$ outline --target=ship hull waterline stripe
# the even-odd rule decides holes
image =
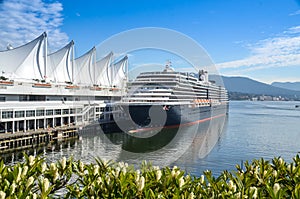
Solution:
[[[195,121],[182,124],[171,125],[162,127],[153,127],[137,129],[128,131],[130,133],[136,133],[141,132],[154,130],[161,129],[167,129],[176,128],[180,126],[190,126],[196,124],[201,123],[212,120],[213,119],[215,119],[221,117],[226,116],[226,114],[220,114],[218,115]]]

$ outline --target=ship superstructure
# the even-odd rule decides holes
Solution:
[[[128,88],[128,92],[126,96],[122,98],[121,102],[117,103],[120,109],[123,113],[122,117],[115,116],[115,119],[121,124],[125,117],[126,119],[133,121],[128,128],[168,127],[175,127],[199,121],[203,119],[227,113],[228,101],[228,96],[225,88],[208,80],[208,73],[202,70],[198,73],[182,72],[175,72],[168,63],[163,71],[155,72],[144,72],[139,74],[134,81],[129,83]],[[128,121],[123,124],[129,124]]]

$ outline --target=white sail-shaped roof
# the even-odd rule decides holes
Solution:
[[[128,57],[126,55],[125,57],[121,59],[121,60],[116,63],[115,63],[111,66],[112,68],[112,86],[118,87],[122,87],[125,79],[126,79],[126,73],[128,61]]]
[[[17,76],[18,78],[31,79],[43,79],[44,77],[45,64],[43,58],[44,49],[43,48],[46,41],[46,33],[44,33],[34,40],[24,45],[10,50],[4,51],[0,51],[0,69],[6,74],[12,76],[10,77]]]
[[[110,53],[100,60],[96,62],[95,72],[96,76],[96,82],[95,84],[103,86],[110,86],[110,80],[109,76],[111,76],[111,73],[109,73],[109,67],[110,67],[113,55],[113,54],[111,51]]]
[[[64,81],[72,82],[73,80],[73,75],[74,71],[72,65],[72,54],[71,54],[73,49],[74,43],[72,40],[71,42],[61,49],[47,56],[47,78],[48,78],[57,82],[66,82]]]
[[[96,49],[94,46],[92,49],[80,57],[75,59],[74,61],[76,68],[77,72],[78,71],[76,76],[75,77],[75,82],[76,84],[89,85],[93,85],[95,81],[95,64],[94,60],[96,53]]]

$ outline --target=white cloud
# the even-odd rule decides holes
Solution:
[[[260,41],[252,45],[249,45],[249,49],[252,54],[248,57],[243,59],[222,63],[216,64],[218,69],[234,69],[239,73],[246,72],[268,68],[278,67],[295,66],[300,66],[300,26],[296,26],[290,28],[286,31],[280,36],[263,40]]]
[[[300,33],[300,26],[295,26],[288,29],[288,30],[283,33],[291,34]]]
[[[291,15],[289,16],[299,15],[300,14],[300,10],[298,10],[294,12],[288,15]]]
[[[42,0],[4,0],[0,5],[0,50],[5,50],[7,45],[10,44],[15,47],[22,45],[34,39],[45,31],[48,33],[48,39],[49,47],[53,50],[63,47],[67,43],[69,39],[66,33],[62,32],[60,28],[63,23],[63,17],[61,13],[63,9],[62,4],[58,2],[47,3]]]

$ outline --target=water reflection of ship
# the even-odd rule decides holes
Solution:
[[[174,129],[163,129],[157,132],[150,131],[148,132],[141,132],[139,136],[138,134],[116,133],[104,134],[99,126],[92,126],[84,130],[83,136],[82,140],[89,140],[89,143],[83,143],[90,153],[96,157],[98,156],[107,158],[108,157],[117,161],[125,161],[134,164],[140,164],[142,160],[152,161],[156,165],[165,166],[171,164],[180,157],[185,157],[187,160],[195,158],[196,149],[200,155],[197,157],[202,157],[210,151],[208,149],[213,147],[218,140],[225,122],[226,114],[216,117],[215,117],[201,123],[201,125],[196,125],[186,126]],[[96,144],[91,139],[95,140],[97,138]],[[187,156],[182,154],[187,151]],[[98,146],[95,148],[91,148],[91,146]]]
[[[203,130],[201,126],[199,126],[199,132],[203,132],[202,133],[198,133],[196,137],[194,139],[193,143],[190,148],[186,153],[190,153],[192,154],[188,155],[191,159],[200,159],[206,157],[211,151],[220,139],[222,134],[226,129],[227,127],[228,117],[229,116],[225,115],[223,116],[215,119],[211,121],[209,126],[207,130]],[[183,157],[187,155],[185,153],[185,155]]]
[[[220,140],[223,133],[226,132],[228,121],[228,117],[226,114],[225,116],[218,118],[217,119],[212,121],[208,128],[206,130],[198,129],[200,130],[198,131],[203,133],[198,133],[196,137],[194,139],[192,144],[189,148],[178,160],[171,164],[174,165],[179,165],[181,169],[188,170],[190,174],[191,173],[195,175],[200,175],[203,171],[207,169],[207,167],[200,168],[201,163],[203,160],[205,165],[206,165],[208,160],[206,160],[206,158],[213,149],[218,143]],[[216,161],[214,164],[218,164]],[[194,165],[199,165],[197,166]]]
[[[164,166],[172,164],[176,160],[180,159],[181,165],[185,162],[190,162],[204,157],[209,154],[220,138],[225,127],[226,129],[227,121],[227,115],[225,114],[218,117],[213,118],[198,125],[188,126],[176,129],[164,129],[155,137],[141,138],[125,135],[124,137],[116,136],[120,143],[122,143],[122,150],[119,156],[121,161],[129,161],[136,162],[136,159],[141,160],[149,160],[153,162],[153,164]],[[110,137],[115,139],[116,137]]]

